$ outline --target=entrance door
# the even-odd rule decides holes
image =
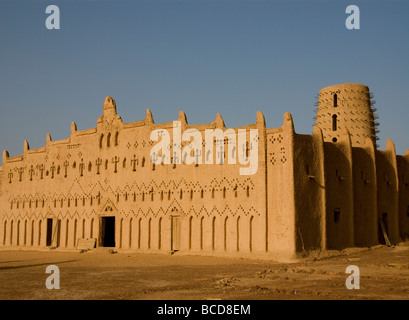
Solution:
[[[51,246],[52,242],[52,232],[53,220],[52,218],[48,218],[47,221],[47,231],[46,242],[46,246]]]
[[[100,234],[99,245],[105,247],[115,247],[115,217],[101,217],[100,220]]]
[[[176,251],[180,250],[180,235],[181,231],[180,224],[180,216],[171,216],[171,249],[172,251]]]
[[[47,218],[46,242],[46,246],[59,247],[60,243],[60,226],[61,222],[60,219]]]
[[[391,245],[389,240],[388,229],[388,214],[383,212],[382,217],[383,218],[379,218],[379,225],[378,229],[379,241],[381,244],[385,244],[389,246]]]

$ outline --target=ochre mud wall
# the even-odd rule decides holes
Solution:
[[[397,243],[409,235],[409,151],[403,156],[397,155],[392,141],[387,141],[386,150],[377,150],[373,108],[368,87],[356,84],[344,84],[325,88],[321,91],[317,122],[311,135],[296,134],[291,114],[285,112],[282,126],[274,129],[266,128],[264,116],[258,111],[255,123],[228,131],[220,114],[209,124],[189,125],[182,110],[174,121],[156,125],[149,110],[142,121],[125,123],[117,113],[115,101],[107,96],[95,128],[80,131],[72,122],[70,138],[53,142],[47,133],[45,147],[30,150],[27,140],[23,146],[23,154],[11,157],[4,150],[0,176],[0,247],[34,249],[54,247],[63,250],[76,250],[81,239],[95,239],[97,246],[108,246],[122,250],[165,253],[172,252],[207,255],[293,257],[310,251],[372,245],[385,242],[380,221],[384,224],[389,241]],[[167,130],[171,141],[176,139],[175,121],[182,131],[195,129],[201,138],[203,150],[195,155],[203,160],[199,164],[172,163],[174,158],[188,157],[187,152],[176,154],[177,146],[170,146],[171,164],[155,164],[150,153],[156,142],[150,139],[153,130]],[[257,155],[257,170],[252,175],[242,175],[240,170],[249,165],[228,162],[229,158],[241,153],[245,158],[255,151]],[[229,149],[229,140],[238,130],[246,130],[246,146]],[[219,129],[222,134],[206,142],[206,130]],[[191,141],[182,141],[180,149],[185,151]],[[207,154],[205,147],[211,144],[213,153]],[[250,130],[257,130],[257,137],[250,136]],[[205,159],[212,157],[213,164],[205,163]],[[216,164],[222,158],[224,164]]]

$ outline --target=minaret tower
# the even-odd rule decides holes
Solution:
[[[336,143],[340,138],[341,130],[346,129],[350,132],[352,146],[359,147],[363,147],[367,138],[370,138],[376,146],[377,136],[378,131],[377,129],[378,123],[375,121],[378,117],[375,112],[373,96],[368,87],[361,84],[348,83],[344,84],[331,86],[321,89],[319,93],[316,114],[316,125],[322,129],[324,141]]]

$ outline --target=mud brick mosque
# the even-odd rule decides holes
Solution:
[[[317,97],[316,124],[311,135],[295,133],[291,114],[285,112],[282,126],[274,129],[266,128],[264,115],[257,111],[256,122],[238,129],[258,129],[258,171],[252,175],[239,175],[240,164],[164,164],[156,165],[151,162],[149,154],[155,142],[150,140],[150,133],[157,128],[172,129],[172,122],[155,125],[151,112],[147,110],[145,119],[125,124],[117,113],[115,101],[109,97],[104,100],[102,116],[98,118],[96,128],[78,131],[75,123],[71,123],[71,136],[64,140],[53,141],[48,133],[45,146],[37,149],[31,149],[25,140],[23,155],[11,157],[4,150],[0,175],[0,249],[35,249],[78,250],[79,243],[90,240],[97,247],[114,247],[119,251],[259,257],[293,257],[322,250],[398,243],[409,236],[409,150],[403,155],[396,155],[394,143],[387,139],[386,150],[377,150],[377,121],[371,93],[366,85],[348,83],[322,88]],[[206,129],[226,129],[220,114],[213,123],[202,125],[188,125],[184,112],[180,111],[178,120],[183,129],[195,128],[203,134]]]

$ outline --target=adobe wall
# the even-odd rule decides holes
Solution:
[[[275,129],[266,129],[267,155],[267,192],[268,196],[267,200],[268,230],[268,251],[274,253],[291,256],[296,253],[296,247],[295,236],[296,232],[295,227],[295,209],[294,186],[294,157],[293,153],[294,149],[294,127],[291,114],[285,113],[282,127]]]
[[[383,219],[385,222],[386,228],[390,242],[394,244],[398,243],[401,239],[399,233],[399,218],[398,211],[399,207],[398,196],[398,183],[397,168],[395,147],[392,141],[388,139],[387,142],[385,151],[377,150],[376,153],[377,188],[378,208],[378,219]],[[381,236],[381,232],[379,232],[379,242],[384,244],[383,236]]]
[[[353,188],[352,165],[352,148],[349,133],[345,130],[340,136],[338,142],[334,143],[330,142],[324,142],[325,163],[326,216],[326,236],[328,249],[341,249],[346,247],[350,247],[354,245],[354,227]]]
[[[307,252],[313,250],[324,250],[326,247],[326,206],[325,191],[326,187],[324,165],[324,145],[322,133],[320,128],[314,127],[313,135],[304,135],[296,134],[294,145],[294,167],[296,226],[296,242],[297,252]]]
[[[3,164],[0,168],[0,247],[36,249],[52,246],[67,250],[75,249],[79,238],[96,238],[99,246],[104,242],[102,228],[106,217],[115,217],[115,248],[125,251],[158,252],[165,253],[176,250],[186,254],[247,256],[292,257],[310,251],[372,245],[383,241],[378,219],[384,219],[390,241],[396,244],[409,233],[409,152],[404,156],[397,156],[392,141],[388,140],[385,151],[376,150],[372,137],[367,137],[364,144],[351,141],[354,136],[346,129],[336,131],[336,142],[326,141],[324,129],[315,125],[312,135],[296,134],[291,114],[285,112],[282,127],[267,130],[263,114],[257,111],[256,122],[233,130],[245,129],[247,143],[244,149],[229,150],[228,140],[231,133],[212,140],[214,164],[207,164],[205,133],[207,129],[227,129],[219,113],[211,124],[189,125],[185,114],[180,110],[177,122],[181,124],[180,132],[195,128],[202,138],[201,164],[153,164],[150,158],[150,151],[157,142],[151,141],[150,136],[155,129],[167,130],[171,142],[176,139],[173,132],[174,121],[155,125],[151,112],[147,110],[145,119],[127,124],[117,115],[115,101],[107,96],[96,127],[80,131],[72,122],[70,138],[53,142],[48,133],[45,146],[31,150],[25,140],[23,154],[13,157],[3,151]],[[229,155],[249,154],[257,148],[257,171],[252,175],[240,175],[240,170],[247,167],[238,161],[234,164],[228,163]],[[172,143],[170,157],[187,157],[185,149],[191,141],[183,141],[180,155],[172,154],[179,149]],[[356,100],[363,101],[368,108],[367,90],[358,90]],[[347,97],[340,91],[343,103],[334,108],[342,114],[340,107],[348,107]],[[248,132],[253,129],[258,129],[258,136],[252,138]],[[221,157],[225,164],[215,164]],[[51,225],[54,234],[48,233]]]
[[[377,182],[375,158],[375,147],[371,139],[368,138],[364,147],[360,148],[353,147],[353,164],[354,210],[354,220],[355,242],[355,246],[370,246],[378,243],[378,236],[377,191]]]
[[[402,239],[409,239],[409,150],[406,150],[406,156],[401,156],[399,155],[395,158],[397,159],[397,163],[399,182],[399,232]]]
[[[104,104],[104,114],[98,119],[97,127],[79,132],[73,122],[70,137],[60,141],[52,141],[48,134],[45,147],[31,150],[25,141],[24,154],[11,158],[4,152],[1,180],[3,186],[7,183],[7,188],[2,187],[1,204],[2,212],[0,224],[1,233],[0,246],[46,247],[47,219],[60,219],[58,247],[65,249],[75,249],[78,238],[100,238],[100,219],[105,216],[115,216],[115,246],[120,249],[130,250],[168,252],[172,249],[171,238],[172,217],[178,217],[180,232],[179,250],[212,254],[266,252],[266,199],[264,117],[258,112],[256,124],[243,127],[241,129],[259,129],[260,134],[259,141],[258,170],[255,175],[239,175],[241,164],[210,165],[205,163],[203,154],[203,164],[163,164],[153,165],[148,157],[154,142],[149,140],[153,129],[168,129],[172,140],[172,122],[156,125],[148,109],[145,120],[125,124],[116,113],[115,101],[107,99]],[[197,128],[203,136],[206,129],[225,128],[222,118],[218,115],[215,121],[207,125],[188,126],[184,113],[180,112],[178,120],[182,125],[182,132],[189,128]],[[224,156],[227,161],[227,143],[223,141],[225,148]],[[189,143],[183,141],[182,149]]]

